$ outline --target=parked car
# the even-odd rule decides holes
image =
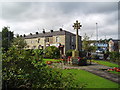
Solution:
[[[91,53],[92,59],[100,59],[100,60],[104,59],[104,54],[98,53]]]

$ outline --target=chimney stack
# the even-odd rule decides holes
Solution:
[[[50,30],[51,34],[53,31],[54,30]]]
[[[32,33],[29,34],[32,35]]]
[[[45,34],[45,29],[43,29],[43,33]]]
[[[58,29],[61,31],[62,31],[62,28]]]
[[[25,37],[26,37],[25,33],[24,36]]]
[[[38,32],[35,33],[38,34]]]
[[[22,37],[22,35],[19,36]]]

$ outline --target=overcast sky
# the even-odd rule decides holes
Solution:
[[[55,31],[60,30],[58,29],[62,27],[65,30],[75,33],[75,31],[73,27],[72,28],[73,23],[77,20],[81,23],[82,26],[80,30],[79,31],[79,35],[84,36],[85,33],[93,39],[96,39],[96,21],[98,24],[98,35],[99,39],[105,39],[105,37],[106,35],[106,38],[110,38],[117,39],[118,37],[118,3],[116,2],[35,2],[14,2],[16,3],[8,2],[3,2],[2,4],[1,2],[2,8],[2,12],[0,12],[1,17],[0,18],[0,28],[2,28],[5,26],[9,26],[11,31],[14,31],[15,34],[26,34],[38,32],[41,33],[43,28],[47,31],[51,30],[51,29]]]

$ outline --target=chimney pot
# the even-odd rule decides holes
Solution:
[[[38,32],[35,33],[38,34]]]
[[[22,35],[19,36],[22,37]]]
[[[50,30],[52,34],[53,31],[54,30]]]
[[[25,37],[26,37],[25,33],[24,36]]]
[[[62,28],[58,29],[61,31],[62,31]]]
[[[43,33],[45,34],[45,29],[43,29]]]

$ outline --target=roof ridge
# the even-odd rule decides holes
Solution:
[[[65,35],[67,33],[71,33],[69,34],[76,35],[66,30],[62,30],[62,31],[59,30],[57,31],[49,32],[51,31],[48,32],[35,34],[30,35],[30,34],[25,36],[24,38],[27,38],[25,39],[30,38],[45,37],[53,36],[60,35]],[[80,35],[79,34],[79,36],[80,36]]]

